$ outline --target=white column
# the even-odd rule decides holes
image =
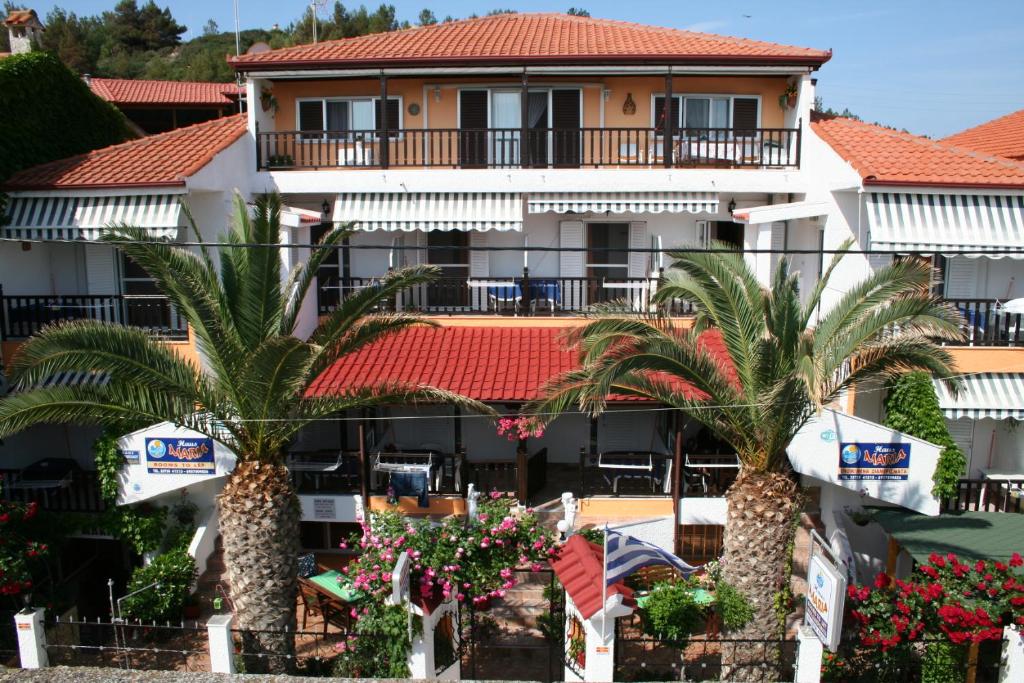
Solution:
[[[19,649],[21,668],[28,669],[35,669],[49,666],[46,648],[45,635],[43,622],[44,612],[43,608],[38,608],[31,612],[20,612],[15,615],[15,620]]]
[[[747,225],[744,230],[744,241],[748,248],[754,250],[772,250],[772,222],[763,224]],[[770,286],[773,274],[772,269],[774,261],[772,253],[749,253],[745,254],[745,260],[753,269],[758,280],[762,285]]]
[[[235,674],[234,648],[231,631],[232,615],[228,614],[213,615],[207,623],[208,636],[211,667],[211,672]]]
[[[614,681],[615,617],[606,617],[599,613],[584,622],[586,633],[586,664],[584,674],[584,681],[609,682]],[[602,621],[604,617],[608,619],[607,626],[602,630]]]
[[[1004,638],[999,676],[999,683],[1009,683],[1016,681],[1024,680],[1024,629],[1007,625],[1004,629]]]
[[[801,626],[797,635],[798,647],[795,677],[795,683],[819,683],[821,679],[821,670],[824,648],[821,642],[809,627]]]

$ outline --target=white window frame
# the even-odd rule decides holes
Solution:
[[[300,109],[301,103],[310,102],[321,102],[321,114],[323,125],[326,126],[327,118],[327,102],[336,102],[370,101],[375,113],[376,109],[376,102],[380,101],[380,96],[339,96],[337,97],[301,97],[295,99],[295,128],[299,135],[299,141],[307,143],[319,143],[327,139],[325,133],[319,134],[315,133],[307,134],[300,130]],[[404,95],[388,95],[388,100],[398,100],[399,119],[397,130],[402,131],[404,127]],[[375,134],[377,121],[375,119],[373,135],[369,139],[376,141],[379,137]],[[400,140],[404,137],[403,131],[389,139]],[[389,121],[389,129],[396,128]]]
[[[727,99],[729,103],[728,110],[728,122],[726,128],[733,130],[734,99],[755,99],[757,103],[757,128],[762,128],[763,101],[761,95],[736,93],[701,93],[691,92],[679,93],[673,92],[673,99],[679,98],[681,100],[679,109],[680,115],[680,120],[676,122],[675,130],[679,131],[685,129],[685,98]],[[656,98],[665,96],[665,92],[652,92],[650,101],[651,105],[651,111],[650,124],[652,129],[656,129],[656,124],[658,113],[655,106]],[[657,134],[659,140],[663,135]]]

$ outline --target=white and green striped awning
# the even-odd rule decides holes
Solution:
[[[870,249],[904,253],[931,253],[964,250],[994,252],[990,257],[997,258],[1008,255],[1014,258],[1024,258],[1024,195],[876,193],[867,197],[867,218],[870,230]],[[975,253],[967,256],[979,257],[987,254]]]
[[[145,228],[152,237],[160,239],[173,239],[177,238],[181,209],[178,195],[131,195],[127,196],[12,196],[9,201],[4,236],[23,239],[66,240],[97,240],[107,226],[124,224]]]
[[[717,194],[702,192],[589,192],[585,193],[540,193],[528,195],[528,213],[533,214],[552,212],[557,213],[584,213],[588,212],[621,214],[626,213],[638,214],[653,213],[717,213],[719,204]]]
[[[339,195],[334,208],[333,221],[337,223],[355,223],[355,229],[363,231],[381,230],[406,232],[439,230],[444,231],[522,231],[523,219],[522,196],[517,193],[400,192],[396,193],[347,193]]]
[[[954,397],[940,381],[933,381],[940,406],[946,418],[953,419],[965,418],[978,419],[1024,419],[1024,373],[982,373],[966,376],[963,380],[963,386],[959,396]]]

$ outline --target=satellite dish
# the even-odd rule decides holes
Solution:
[[[263,41],[259,41],[254,43],[246,50],[245,54],[250,55],[263,53],[271,51],[271,46],[267,43]]]

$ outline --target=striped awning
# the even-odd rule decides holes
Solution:
[[[1008,251],[1017,253],[992,253],[991,258],[1000,258],[1007,255],[1013,258],[1024,258],[1024,196],[890,193],[871,193],[867,199],[867,217],[870,230],[871,249],[884,251],[930,253],[960,250],[983,251]],[[976,257],[986,255],[977,253],[967,255]]]
[[[522,197],[516,193],[353,193],[341,194],[336,201],[333,216],[335,223],[355,223],[356,230],[367,231],[379,230],[404,232],[437,230],[446,231],[522,231],[523,218]]]
[[[69,196],[26,197],[12,196],[9,201],[5,236],[24,239],[40,239],[63,240],[68,239],[97,240],[107,226],[123,224],[145,228],[152,237],[159,239],[173,239],[177,238],[181,208],[178,195],[131,195],[125,196],[81,197]]]
[[[30,390],[63,387],[73,387],[88,386],[99,387],[106,386],[110,381],[110,376],[106,373],[94,371],[75,371],[69,370],[58,372],[48,376],[41,381],[30,386],[8,384],[1,374],[0,377],[0,397],[6,393],[15,393]]]
[[[940,406],[946,418],[953,419],[965,418],[980,419],[1024,419],[1024,373],[984,373],[966,376],[959,397],[954,397],[940,381],[933,381]]]
[[[528,212],[532,214],[552,212],[557,213],[632,213],[636,214],[651,213],[717,213],[719,204],[717,194],[700,192],[595,192],[591,193],[541,193],[528,195]]]

